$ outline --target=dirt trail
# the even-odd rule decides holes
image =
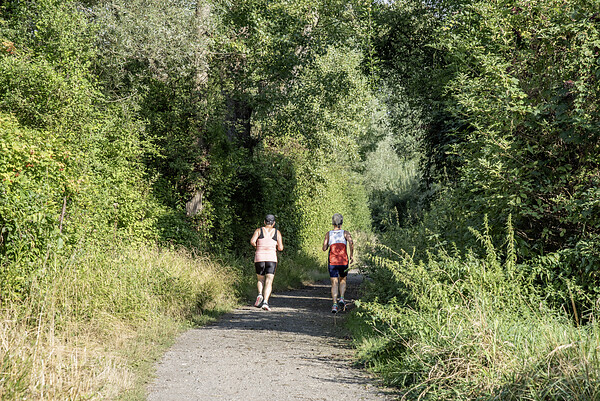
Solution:
[[[367,373],[352,366],[352,350],[349,346],[346,333],[341,324],[345,314],[334,315],[330,311],[329,286],[324,282],[293,291],[273,294],[270,301],[271,313],[251,306],[245,306],[225,315],[212,325],[187,331],[165,355],[157,367],[157,378],[148,388],[148,401],[201,400],[242,400],[246,401],[321,400],[391,400],[395,398],[392,393],[376,386]],[[360,276],[350,273],[346,299],[355,298]]]

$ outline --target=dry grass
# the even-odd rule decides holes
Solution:
[[[47,320],[43,314],[39,314],[37,327],[24,322],[12,319],[15,311],[3,310],[0,326],[0,340],[2,344],[0,355],[2,361],[2,380],[0,388],[0,398],[4,400],[15,399],[32,399],[39,400],[113,399],[123,389],[132,387],[132,373],[127,367],[125,362],[114,352],[108,352],[108,344],[116,345],[121,342],[118,335],[102,345],[94,335],[84,335],[78,327],[69,327],[58,330],[51,320]]]
[[[237,277],[236,270],[183,251],[169,251],[139,247],[115,246],[108,250],[92,247],[76,252],[68,259],[56,260],[54,269],[32,286],[29,298],[25,302],[6,305],[0,312],[0,400],[86,400],[128,398],[143,398],[143,384],[151,373],[153,363],[181,329],[191,321],[230,308],[235,304],[234,288]]]

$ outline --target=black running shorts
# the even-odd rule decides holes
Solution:
[[[255,262],[255,270],[258,275],[274,274],[277,266],[277,262]]]

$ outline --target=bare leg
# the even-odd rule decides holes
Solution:
[[[344,298],[344,296],[346,289],[347,277],[340,277],[339,284],[339,286],[340,298]]]
[[[265,277],[266,276],[257,274],[257,286],[258,294],[261,295],[263,294],[263,290],[265,283]]]
[[[264,298],[264,302],[268,304],[268,301],[272,291],[272,285],[274,278],[274,274],[268,274],[267,273],[266,278],[264,285],[264,292],[263,294]]]
[[[331,292],[332,298],[334,305],[337,301],[338,293],[338,288],[339,284],[338,281],[338,277],[331,277]]]

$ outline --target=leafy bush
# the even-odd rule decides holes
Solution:
[[[0,298],[5,299],[25,292],[28,288],[34,271],[44,269],[50,252],[57,252],[64,245],[60,230],[62,225],[61,210],[64,191],[69,184],[65,171],[65,162],[69,155],[64,149],[60,140],[53,137],[49,132],[27,129],[19,125],[13,116],[0,113],[0,151],[2,155],[0,159],[0,254],[1,258],[0,267]]]
[[[409,221],[415,230],[395,226],[383,241],[396,249],[415,249],[417,259],[426,258],[425,246],[455,246],[464,251],[475,245],[467,227],[477,225],[481,215],[488,215],[491,231],[497,239],[504,230],[503,215],[512,214],[519,256],[535,266],[536,282],[555,306],[581,310],[591,308],[598,287],[590,264],[597,263],[596,245],[599,226],[598,161],[599,147],[598,80],[599,74],[598,17],[600,5],[597,1],[520,1],[516,2],[446,1],[430,5],[412,1],[377,6],[376,20],[387,34],[378,36],[375,41],[386,81],[407,89],[394,97],[402,105],[403,98],[421,117],[423,132],[421,139],[422,165],[419,173],[422,178],[420,199],[427,201],[424,207],[417,201],[409,214],[418,218]],[[382,202],[396,202],[402,192],[396,190],[385,194]],[[402,114],[392,115],[393,121],[404,122]]]
[[[366,299],[359,301],[354,329],[360,360],[385,378],[388,383],[398,387],[404,399],[490,400],[549,399],[555,400],[596,399],[600,394],[600,361],[596,352],[600,339],[600,327],[594,318],[586,327],[575,327],[569,317],[547,307],[531,282],[527,269],[516,263],[515,243],[511,235],[507,238],[503,263],[484,224],[484,232],[472,230],[482,247],[482,256],[472,253],[462,256],[458,253],[449,254],[442,250],[431,255],[427,261],[417,261],[407,253],[397,253],[386,247],[377,256],[373,256],[367,270],[370,280]]]
[[[597,235],[591,235],[581,239],[574,245],[561,250],[534,258],[529,265],[530,274],[535,278],[537,284],[543,289],[547,300],[555,307],[568,311],[577,324],[588,322],[593,316],[593,312],[600,290],[598,283],[598,267],[600,263],[600,242]]]
[[[129,107],[104,101],[89,70],[88,58],[91,54],[85,33],[75,38],[73,30],[90,29],[81,13],[66,3],[48,1],[36,3],[36,11],[12,2],[6,5],[11,29],[5,31],[13,35],[14,51],[0,53],[0,97],[2,148],[0,167],[2,178],[1,218],[2,296],[24,295],[32,279],[45,271],[47,260],[63,246],[74,246],[84,236],[145,238],[155,238],[154,226],[163,212],[150,195],[150,182],[140,158],[149,145],[140,139],[141,125]],[[37,24],[37,37],[26,30],[29,23]],[[37,45],[41,37],[53,44],[42,48]]]
[[[486,213],[490,216],[513,213],[518,236],[523,239],[519,246],[534,253],[554,251],[575,244],[585,233],[596,233],[599,226],[597,209],[598,141],[600,133],[596,127],[600,117],[596,105],[598,97],[598,26],[592,10],[600,10],[598,2],[535,1],[512,3],[473,3],[448,19],[439,47],[447,52],[450,68],[458,73],[446,86],[452,97],[446,108],[469,125],[468,129],[455,131],[457,142],[452,151],[460,158],[458,189],[454,194],[467,212],[474,216]]]

